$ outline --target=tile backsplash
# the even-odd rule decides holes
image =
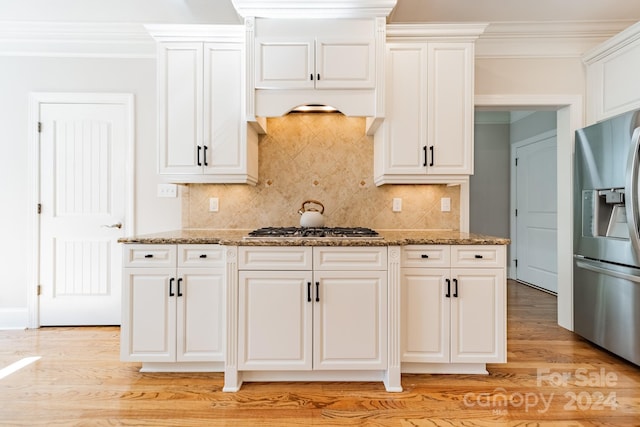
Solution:
[[[233,184],[190,184],[181,188],[183,228],[252,229],[267,226],[299,226],[300,216],[297,212],[305,200],[314,199],[325,205],[325,226],[360,226],[378,229],[459,229],[459,187],[442,185],[387,185],[376,187],[373,181],[373,138],[365,135],[365,119],[333,114],[307,113],[268,119],[268,134],[259,136],[259,181],[256,186]],[[451,212],[441,212],[439,200],[443,197],[451,198]],[[219,212],[209,212],[209,200],[212,196],[219,198]],[[402,198],[402,212],[392,212],[392,198]]]

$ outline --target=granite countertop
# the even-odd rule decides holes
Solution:
[[[217,244],[234,246],[391,246],[447,244],[448,245],[505,245],[510,243],[510,239],[464,232],[447,230],[377,230],[381,238],[368,238],[364,237],[352,238],[244,238],[252,230],[246,229],[182,229],[173,231],[121,238],[117,241],[121,243],[152,244]]]

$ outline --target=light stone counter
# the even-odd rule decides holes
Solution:
[[[184,229],[173,231],[122,238],[117,241],[121,243],[152,244],[218,244],[232,246],[391,246],[426,245],[508,245],[511,239],[457,231],[439,230],[377,230],[381,238],[368,238],[364,237],[348,238],[254,238],[244,239],[251,230],[238,229],[234,230],[224,229]]]

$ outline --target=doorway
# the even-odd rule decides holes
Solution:
[[[37,231],[34,244],[37,255],[36,293],[35,304],[30,305],[37,326],[82,325],[119,325],[121,300],[121,249],[116,240],[132,230],[132,159],[133,155],[132,124],[133,99],[131,95],[107,94],[33,94],[30,103],[33,128],[38,129],[32,139],[36,147],[33,169],[37,206]]]
[[[572,267],[572,202],[573,147],[575,130],[584,126],[582,97],[577,95],[476,95],[475,104],[478,111],[489,110],[496,111],[541,110],[555,111],[557,122],[557,212],[558,288],[557,292],[558,312],[558,324],[566,329],[573,330],[573,290]]]

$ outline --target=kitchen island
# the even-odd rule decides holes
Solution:
[[[388,392],[402,391],[401,373],[486,373],[486,363],[506,363],[506,247],[508,239],[455,231],[437,230],[379,230],[377,238],[270,238],[245,238],[250,230],[202,230],[190,229],[124,238],[124,267],[121,360],[143,362],[141,371],[224,371],[226,391],[238,391],[244,381],[383,381]]]

